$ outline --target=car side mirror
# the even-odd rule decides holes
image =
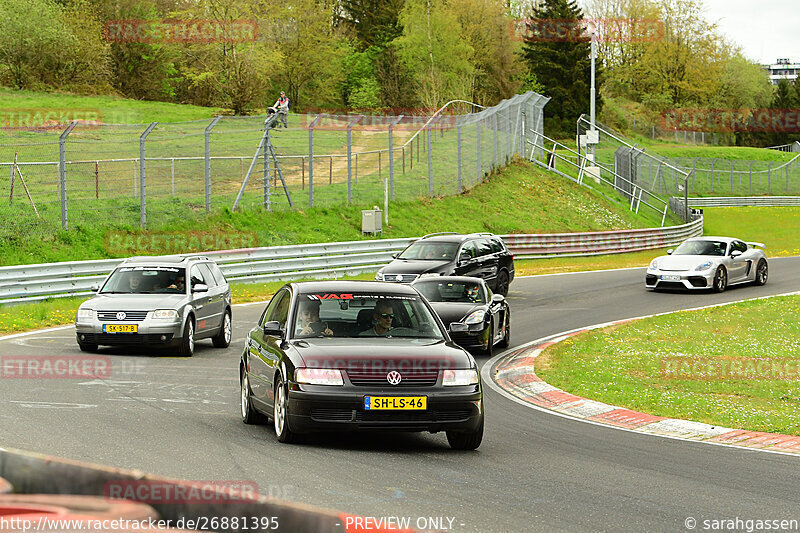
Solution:
[[[263,327],[263,331],[264,335],[281,337],[281,339],[283,335],[283,331],[281,328],[280,322],[276,321],[267,321]]]
[[[469,330],[469,326],[465,323],[461,322],[452,322],[450,325],[450,331],[453,333],[457,333],[466,332]]]
[[[493,294],[491,299],[492,303],[502,303],[505,299],[506,298],[502,295],[498,294]]]
[[[194,293],[198,293],[207,292],[208,290],[208,286],[204,284],[195,284],[192,288],[192,292]]]
[[[471,257],[468,253],[464,252],[459,256],[458,263],[460,264],[468,263],[471,258]]]
[[[91,284],[90,291],[93,292],[98,292],[100,288],[98,284],[93,284],[92,286]]]
[[[391,256],[394,260],[395,259],[401,254],[398,252],[396,252],[391,255]]]
[[[743,251],[742,253],[740,250],[733,250],[730,255],[731,255],[731,257],[735,259],[742,255]]]
[[[674,251],[674,249],[668,249],[666,253],[668,254],[666,255],[671,255]]]

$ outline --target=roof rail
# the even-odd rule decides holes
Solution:
[[[181,258],[182,257],[184,261],[197,260],[202,261],[206,261],[210,260],[207,256],[186,254],[181,254]]]
[[[438,233],[433,233],[425,235],[419,239],[423,239],[435,236],[444,235],[459,235],[459,233],[455,232],[436,232]]]

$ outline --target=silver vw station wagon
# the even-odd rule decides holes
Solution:
[[[215,347],[226,348],[231,342],[231,292],[228,282],[214,261],[204,256],[163,256],[159,257],[136,257],[125,260],[106,279],[95,295],[79,307],[75,322],[77,342],[82,351],[94,352],[102,345],[145,345],[177,351],[180,356],[193,356],[196,340],[211,338]]]

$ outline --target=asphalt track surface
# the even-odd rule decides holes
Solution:
[[[800,520],[800,458],[649,436],[571,420],[522,406],[485,386],[486,431],[482,446],[475,452],[451,451],[443,434],[334,434],[313,436],[301,445],[278,444],[270,426],[245,426],[240,420],[237,366],[246,333],[263,310],[263,304],[235,307],[232,347],[221,351],[202,340],[193,359],[159,357],[148,351],[101,350],[114,362],[111,377],[102,380],[0,379],[0,445],[191,480],[252,480],[263,494],[371,517],[410,517],[412,527],[420,517],[451,517],[453,531],[685,531],[688,518],[697,520],[696,530],[703,529],[703,520]],[[514,280],[508,299],[512,308],[512,345],[518,345],[554,333],[612,320],[800,290],[800,258],[771,259],[768,285],[732,288],[722,294],[650,292],[643,287],[644,269],[534,277]],[[0,341],[0,355],[79,355],[71,328]]]

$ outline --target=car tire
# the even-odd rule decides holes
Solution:
[[[493,319],[490,319],[488,330],[488,336],[487,345],[483,349],[483,353],[489,358],[493,357],[494,353],[494,346],[495,342],[494,333],[494,324]]]
[[[212,338],[213,346],[219,348],[226,348],[230,345],[232,334],[231,311],[226,310],[220,327],[220,331]]]
[[[246,373],[243,371],[240,377],[241,391],[241,414],[243,423],[250,425],[255,425],[264,423],[267,420],[265,416],[254,408],[251,401],[251,393],[249,385],[249,379]]]
[[[78,341],[79,348],[83,352],[95,353],[97,352],[99,348],[98,344],[86,343],[85,343]]]
[[[184,332],[178,348],[178,355],[184,357],[192,357],[194,352],[194,322],[191,316],[187,317],[183,330]]]
[[[507,271],[501,270],[498,274],[497,278],[494,292],[501,295],[506,296],[508,292],[509,288],[509,276]]]
[[[463,433],[465,432],[446,431],[446,436],[449,444],[452,449],[461,450],[476,450],[481,444],[484,431],[484,421],[482,417],[478,428],[475,431]]]
[[[712,286],[714,291],[718,293],[723,293],[727,286],[727,270],[721,266],[717,268],[715,273]]]
[[[507,309],[504,314],[505,316],[505,329],[503,338],[498,345],[499,347],[504,348],[508,348],[510,344],[510,319],[509,312]]]
[[[760,259],[757,266],[755,276],[754,284],[758,286],[762,286],[766,284],[768,279],[768,265],[765,259]]]
[[[288,391],[281,375],[278,375],[275,386],[273,415],[274,427],[277,439],[280,443],[293,443],[298,441],[298,435],[290,430],[288,417],[289,413]]]

